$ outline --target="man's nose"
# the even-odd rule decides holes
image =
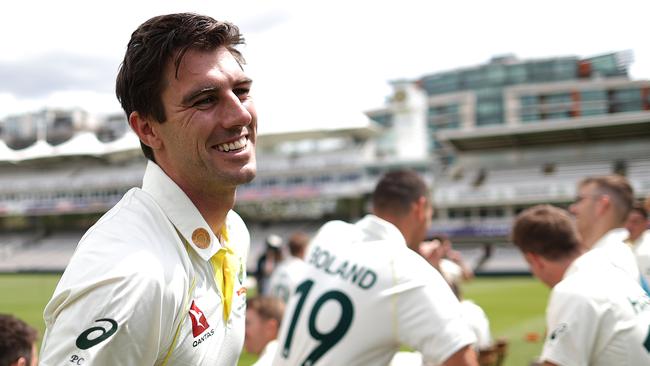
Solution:
[[[245,103],[241,101],[237,95],[232,92],[229,92],[223,103],[219,117],[220,120],[224,128],[242,127],[250,124],[252,119],[251,113],[249,111],[246,107]]]

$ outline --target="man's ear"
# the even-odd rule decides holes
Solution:
[[[25,357],[20,357],[19,359],[14,362],[9,365],[11,366],[27,366],[27,362]]]
[[[427,210],[427,201],[426,197],[422,196],[416,201],[412,204],[413,209],[412,209],[419,221],[420,220],[425,220],[428,213]]]
[[[142,117],[136,110],[129,115],[129,124],[141,141],[143,143],[154,150],[160,149],[163,145],[162,139],[158,130],[159,126],[158,122],[153,121],[152,117]]]
[[[598,198],[596,209],[597,209],[599,214],[601,214],[605,212],[609,209],[612,204],[611,196],[604,194]]]
[[[269,319],[264,322],[264,330],[266,333],[269,339],[276,339],[278,335],[280,326],[279,322],[275,319]]]

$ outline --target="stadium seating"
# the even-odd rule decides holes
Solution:
[[[65,268],[76,247],[78,242],[84,233],[80,231],[73,232],[62,232],[42,237],[38,234],[19,234],[5,235],[0,239],[3,248],[11,244],[11,249],[7,256],[0,257],[0,272],[62,272]]]

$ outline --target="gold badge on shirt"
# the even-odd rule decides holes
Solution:
[[[198,228],[193,231],[192,236],[192,241],[198,248],[205,249],[209,247],[210,243],[210,236],[208,232],[208,231],[203,228]]]

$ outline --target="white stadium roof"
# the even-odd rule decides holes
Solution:
[[[138,137],[131,131],[127,131],[123,136],[116,140],[106,143],[99,141],[93,133],[89,132],[81,132],[62,144],[54,146],[43,140],[39,140],[30,146],[20,150],[14,150],[8,147],[4,141],[0,140],[0,162],[18,162],[46,158],[86,155],[91,156],[100,156],[127,151],[137,150],[141,149]]]

